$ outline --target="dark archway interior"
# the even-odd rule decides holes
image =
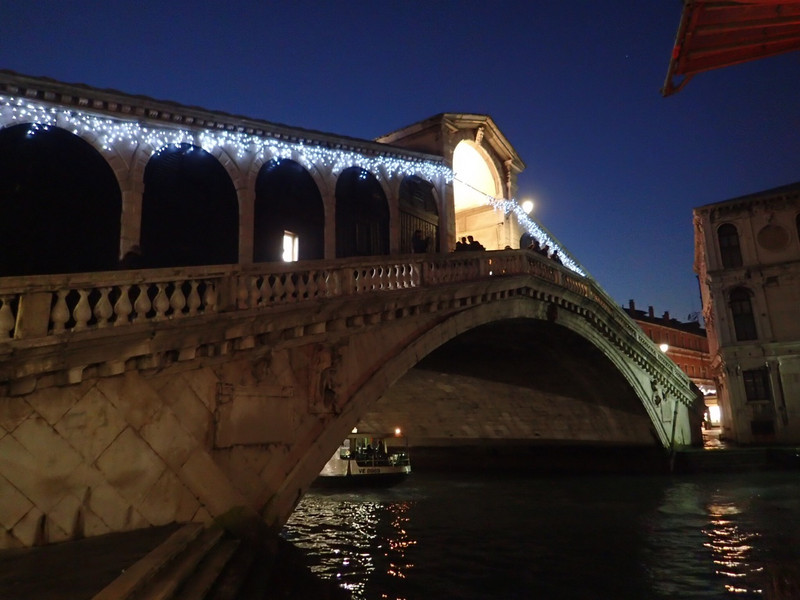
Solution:
[[[383,255],[389,253],[389,210],[387,200],[379,183],[373,175],[358,167],[351,167],[343,171],[338,178],[336,188],[336,223],[337,257]]]
[[[141,245],[144,266],[155,267],[225,264],[238,262],[238,229],[239,216],[237,194],[230,177],[217,159],[203,149],[187,144],[166,147],[152,156],[145,170],[142,212]]]
[[[475,328],[451,340],[424,358],[390,388],[362,418],[363,427],[390,431],[397,426],[402,427],[414,444],[424,446],[483,446],[500,447],[510,445],[540,446],[655,447],[658,443],[650,417],[632,387],[606,356],[590,342],[566,327],[547,321],[531,319],[512,319]]]
[[[428,250],[432,251],[439,248],[439,217],[432,184],[416,176],[410,176],[403,179],[399,189],[399,201],[401,217],[401,229],[400,233],[402,253],[409,253],[413,252],[412,241],[413,234],[417,230],[421,231],[423,239],[429,240]]]
[[[281,261],[283,251],[282,244],[284,232],[289,231],[299,236],[298,260],[324,259],[324,210],[321,195],[311,175],[297,162],[286,159],[270,161],[261,168],[256,181],[256,194],[254,218],[254,243],[253,262]]]
[[[115,269],[118,264],[121,209],[121,193],[113,171],[99,152],[79,137],[62,129],[33,124],[20,124],[0,130],[0,276],[85,272]]]

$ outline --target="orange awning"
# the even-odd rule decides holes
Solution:
[[[697,73],[800,49],[800,0],[684,0],[684,6],[665,84],[662,90],[664,97],[677,92]]]

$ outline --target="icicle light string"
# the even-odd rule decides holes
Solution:
[[[49,126],[57,126],[78,135],[82,132],[92,132],[104,150],[108,150],[120,143],[127,143],[133,146],[146,143],[154,154],[168,147],[190,144],[212,153],[217,147],[234,151],[240,159],[250,152],[260,158],[297,159],[307,168],[317,165],[323,165],[330,168],[333,174],[337,174],[346,168],[356,166],[375,174],[386,173],[390,176],[401,175],[416,175],[432,182],[442,177],[449,184],[452,180],[452,171],[449,167],[432,161],[404,159],[400,157],[380,156],[369,156],[353,150],[330,148],[320,145],[286,141],[273,138],[233,131],[221,131],[211,130],[191,131],[184,129],[146,127],[135,121],[128,122],[89,114],[78,110],[49,107],[22,99],[13,99],[0,96],[0,113],[10,113],[11,120],[31,123],[30,135]]]
[[[217,148],[233,149],[240,159],[250,152],[259,158],[298,159],[307,168],[322,164],[336,174],[349,167],[356,166],[375,174],[384,171],[391,175],[416,175],[431,181],[441,177],[448,183],[457,181],[481,194],[489,205],[505,214],[513,211],[522,227],[543,245],[550,245],[566,267],[585,277],[585,272],[522,208],[516,201],[493,197],[456,178],[449,167],[432,161],[416,161],[394,157],[365,155],[355,151],[330,148],[320,145],[291,142],[239,132],[202,130],[194,131],[179,129],[146,127],[134,121],[124,121],[101,117],[77,110],[49,107],[20,98],[14,99],[0,96],[0,112],[10,116],[11,120],[30,124],[28,136],[53,126],[59,127],[79,136],[83,132],[92,132],[104,150],[109,150],[121,143],[137,146],[143,143],[151,147],[151,153],[155,154],[171,146],[190,144],[211,153]]]
[[[585,272],[572,257],[541,228],[525,211],[515,199],[496,198],[463,181],[455,173],[452,180],[469,188],[484,197],[485,202],[497,210],[501,210],[504,214],[513,213],[522,227],[543,246],[547,245],[558,255],[564,266],[582,276],[586,276]]]

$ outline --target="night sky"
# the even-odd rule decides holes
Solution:
[[[681,0],[470,0],[272,1],[118,1],[92,2],[5,0],[0,21],[0,68],[201,107],[319,131],[371,139],[442,112],[488,113],[528,166],[519,179],[518,200],[533,198],[536,218],[556,236],[620,305],[634,298],[638,306],[683,319],[701,308],[693,261],[692,207],[800,181],[800,54],[793,53],[700,74],[675,96],[660,96],[681,14]]]

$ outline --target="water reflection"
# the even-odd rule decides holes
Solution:
[[[580,599],[717,600],[800,600],[800,479],[796,472],[693,477],[581,477],[525,478],[415,474],[414,479],[394,489],[364,494],[309,493],[302,501],[284,530],[285,537],[307,552],[314,572],[324,579],[336,579],[356,600],[389,599],[397,600],[515,598]]]
[[[751,584],[764,569],[754,564],[753,549],[760,535],[756,532],[745,531],[736,521],[737,517],[743,511],[733,502],[718,497],[707,507],[710,519],[709,526],[703,529],[703,533],[710,539],[703,545],[712,550],[712,558],[716,574],[723,578],[725,590],[733,594],[746,595],[761,595],[763,590]]]
[[[408,535],[407,526],[412,502],[405,500],[392,501],[380,496],[373,499],[370,495],[311,493],[302,500],[285,527],[284,536],[306,552],[313,562],[310,570],[323,579],[334,579],[344,588],[351,592],[354,598],[365,598],[367,583],[376,569],[391,577],[404,579],[413,565],[406,557],[407,549],[417,543]],[[390,598],[385,593],[381,598]]]

